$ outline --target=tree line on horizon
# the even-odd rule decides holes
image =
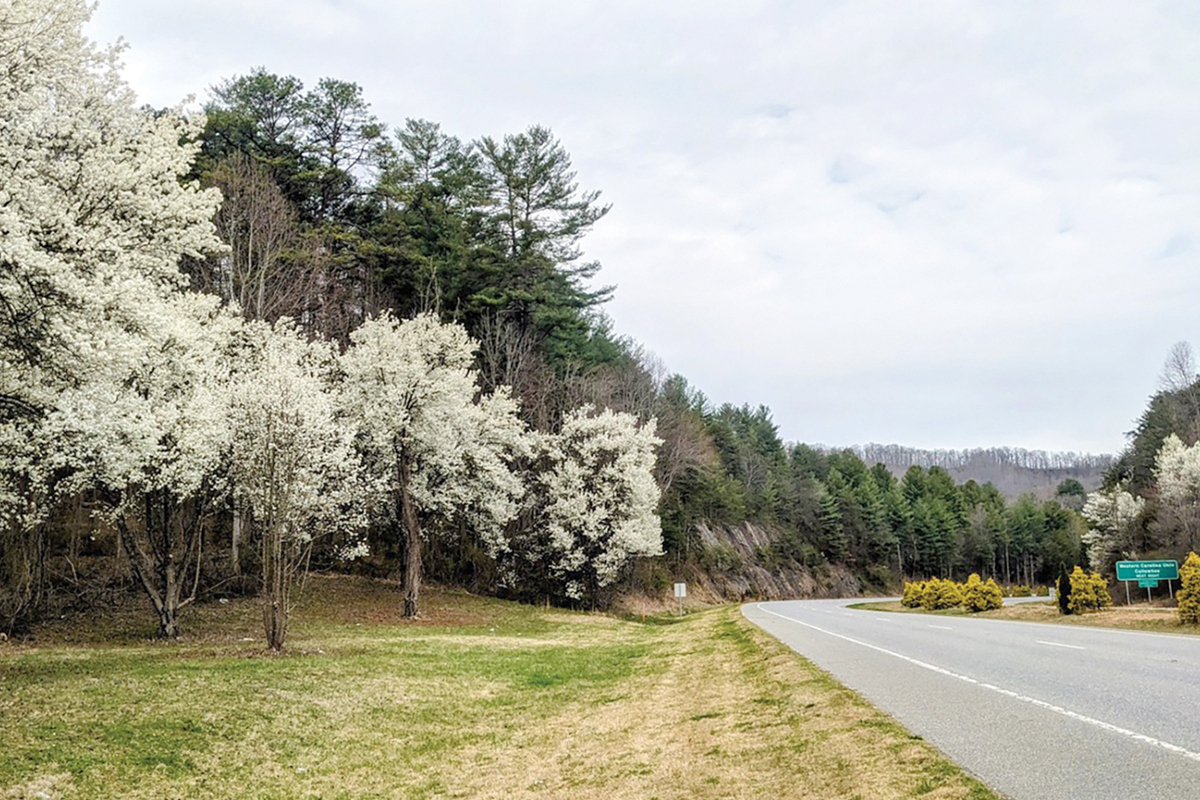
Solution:
[[[1058,452],[1009,447],[953,449],[922,449],[893,444],[886,445],[871,443],[849,448],[866,463],[882,463],[892,469],[902,471],[910,466],[940,467],[949,471],[956,471],[994,467],[1012,467],[1017,469],[1045,472],[1106,472],[1116,458],[1109,454]]]

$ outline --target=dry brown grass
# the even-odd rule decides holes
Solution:
[[[500,747],[474,748],[463,760],[485,768],[443,778],[460,789],[458,796],[486,798],[820,798],[991,797],[987,790],[964,776],[930,748],[745,620],[731,607],[696,615],[661,630],[648,666],[623,682],[616,694],[578,699],[543,725],[522,729]]]
[[[989,618],[1077,625],[1135,630],[1143,630],[1189,634],[1200,633],[1196,626],[1182,625],[1174,608],[1151,605],[1120,606],[1084,614],[1061,615],[1055,603],[1027,603],[1015,605],[984,614]]]

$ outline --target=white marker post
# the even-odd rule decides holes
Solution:
[[[683,612],[682,600],[686,597],[686,583],[680,582],[674,583],[674,596],[676,597],[678,605],[678,615],[682,616]]]

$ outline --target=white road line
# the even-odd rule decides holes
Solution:
[[[1080,650],[1086,650],[1086,647],[1078,646],[1055,642],[1038,640],[1035,640],[1037,644]]]
[[[894,620],[886,618],[879,617],[875,618],[874,619],[878,621],[889,622],[889,623],[894,621]]]
[[[931,624],[927,626],[934,629],[947,630],[953,630],[953,628],[948,626],[934,625]]]
[[[1200,762],[1200,754],[1179,746],[1084,715],[1056,705],[971,678],[893,651],[803,622],[764,608],[757,604],[759,610],[793,623],[897,658],[930,671],[974,685],[1102,729],[1149,745],[1158,747],[1191,760]]]

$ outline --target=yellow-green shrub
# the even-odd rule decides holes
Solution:
[[[1031,589],[1028,585],[1020,584],[1012,588],[1011,596],[1016,597],[1030,597],[1032,593]]]
[[[1071,593],[1069,601],[1069,606],[1071,613],[1076,614],[1092,611],[1111,606],[1112,601],[1108,591],[1107,580],[1097,573],[1086,574],[1078,565],[1070,575]]]
[[[904,608],[917,608],[921,606],[925,586],[924,582],[915,581],[905,583],[901,603]]]
[[[978,574],[971,574],[962,590],[962,605],[970,612],[980,612],[1000,608],[1003,604],[1003,596],[999,587],[990,577],[987,582],[983,582]]]
[[[933,578],[926,582],[922,597],[922,607],[928,610],[940,610],[952,608],[962,603],[962,596],[960,588],[954,581]]]
[[[1200,624],[1200,557],[1194,552],[1190,552],[1180,569],[1181,588],[1176,594],[1178,615],[1181,623],[1186,624]]]
[[[1003,607],[1003,593],[1000,587],[993,578],[989,578],[984,584],[984,589],[993,599],[996,608]]]
[[[1113,605],[1112,597],[1109,591],[1108,583],[1107,579],[1097,572],[1093,572],[1090,576],[1099,602],[1099,608],[1107,608]]]

